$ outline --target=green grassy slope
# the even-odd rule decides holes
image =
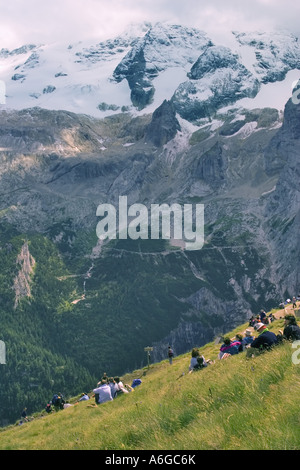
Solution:
[[[166,360],[123,377],[124,382],[130,383],[133,377],[142,376],[142,384],[131,393],[118,397],[115,401],[94,407],[94,401],[82,402],[72,407],[48,416],[43,413],[37,414],[33,420],[20,426],[11,426],[0,431],[0,449],[81,450],[184,450],[219,449],[294,450],[299,448],[300,436],[298,395],[300,380],[300,365],[297,356],[297,351],[289,341],[279,346],[254,358],[247,359],[245,352],[222,361],[216,360],[220,345],[210,343],[200,349],[205,358],[217,361],[203,370],[188,375],[190,353],[175,358],[172,365]],[[283,327],[283,320],[279,319],[268,326],[276,333]],[[230,337],[245,330],[246,324],[230,332]],[[76,402],[76,396],[71,402]]]

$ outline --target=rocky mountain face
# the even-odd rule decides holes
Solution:
[[[15,51],[0,51],[1,60],[10,60],[17,68],[13,72],[24,76],[12,78],[13,87],[8,89],[7,104],[0,112],[0,195],[1,261],[6,270],[1,278],[0,311],[8,326],[9,318],[30,319],[43,338],[31,340],[48,356],[56,353],[55,365],[65,357],[70,358],[70,387],[74,382],[76,364],[80,364],[84,374],[98,375],[105,370],[120,374],[144,364],[143,347],[153,345],[153,360],[164,360],[169,342],[177,354],[210,341],[264,308],[270,308],[299,291],[299,169],[300,105],[289,99],[283,113],[275,108],[241,106],[243,98],[254,98],[267,84],[283,78],[300,63],[298,42],[291,35],[234,33],[239,47],[253,50],[251,67],[242,60],[245,49],[231,50],[225,46],[215,45],[204,33],[184,27],[155,25],[138,37],[121,38],[92,47],[70,46],[64,68],[48,62],[47,69],[52,71],[38,85],[44,89],[58,80],[68,80],[76,67],[84,66],[89,72],[79,94],[74,93],[78,88],[74,80],[40,94],[32,101],[40,106],[30,107],[26,96],[24,109],[12,109],[13,93],[21,93],[30,82],[32,93],[38,93],[33,80],[45,67],[43,46],[28,46]],[[129,205],[140,203],[149,208],[154,203],[203,204],[205,213],[205,241],[202,250],[189,251],[174,240],[97,240],[97,207],[104,202],[118,206],[119,197],[125,195]],[[89,78],[110,63],[111,80],[107,88],[128,85],[118,102],[101,100],[98,94],[96,113],[72,113],[69,98],[75,96],[81,110],[86,103],[88,111],[97,86]],[[172,92],[155,106],[164,78],[177,77],[170,85]],[[27,287],[16,299],[16,280],[21,272]],[[65,96],[65,107],[55,108],[67,85],[73,91]],[[58,364],[54,380],[61,385]],[[113,348],[117,341],[121,354],[116,355]],[[42,106],[45,95],[51,98]],[[81,103],[83,86],[86,96]],[[20,258],[25,262],[20,272]]]
[[[299,47],[298,38],[292,35],[283,35],[279,32],[275,32],[271,34],[265,33],[255,33],[235,32],[233,33],[241,45],[247,45],[251,47],[255,54],[255,61],[253,65],[255,71],[258,75],[262,83],[275,82],[283,79],[288,71],[295,68],[299,68]]]
[[[198,57],[207,47],[212,45],[212,43],[205,33],[193,29],[189,29],[175,25],[171,27],[165,27],[159,24],[149,30],[143,38],[139,39],[118,65],[114,71],[113,76],[118,81],[126,79],[131,91],[131,98],[133,105],[140,109],[145,108],[151,101],[155,92],[153,81],[160,74],[166,70],[175,67],[192,65]]]
[[[300,181],[299,177],[300,113],[299,104],[295,104],[291,98],[285,108],[283,125],[277,134],[271,141],[265,152],[266,169],[270,174],[279,173],[278,180],[274,189],[269,196],[265,216],[269,219],[267,231],[274,251],[278,258],[278,264],[277,273],[278,279],[277,283],[281,286],[289,290],[289,286],[293,286],[294,293],[299,289],[299,265],[294,261],[299,258],[300,240],[299,230],[300,228]],[[290,264],[294,265],[294,269],[289,269]],[[273,161],[270,159],[273,154]]]
[[[176,91],[172,99],[179,114],[184,118],[191,121],[196,121],[197,119],[212,116],[219,109],[227,105],[231,105],[240,99],[247,97],[255,97],[259,91],[260,83],[250,71],[240,63],[239,57],[231,52],[230,49],[222,46],[211,46],[202,54],[193,65],[188,75],[189,80],[181,84]]]
[[[188,302],[194,312],[199,312],[202,301],[207,314],[220,314],[226,321],[239,322],[262,304],[277,303],[284,295],[297,289],[297,265],[293,268],[281,258],[284,242],[297,249],[297,236],[290,237],[290,233],[297,232],[297,220],[299,196],[297,166],[298,124],[295,104],[287,103],[282,126],[279,114],[273,110],[246,111],[240,118],[239,131],[232,115],[216,130],[209,124],[191,134],[177,119],[172,102],[164,102],[153,115],[133,122],[126,114],[98,121],[88,117],[36,109],[20,112],[2,112],[1,151],[1,204],[2,218],[23,232],[51,233],[52,240],[59,246],[62,239],[67,239],[67,245],[73,246],[77,230],[84,229],[95,234],[97,221],[96,208],[100,203],[109,202],[116,205],[120,195],[127,195],[129,203],[140,202],[147,205],[151,203],[200,202],[205,206],[206,245],[198,253],[178,252],[178,257],[188,264],[191,274],[207,284],[193,295]],[[66,222],[73,235],[69,240],[63,227]],[[273,229],[280,226],[280,237]],[[278,265],[286,267],[278,273]],[[231,299],[227,310],[228,294]],[[83,252],[82,256],[92,254]]]

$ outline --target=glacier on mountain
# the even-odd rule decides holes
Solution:
[[[128,112],[134,115],[154,112],[165,99],[172,100],[180,116],[193,121],[203,117],[213,117],[219,109],[236,104],[252,107],[255,99],[259,94],[259,106],[264,106],[264,96],[268,97],[270,86],[291,78],[299,79],[300,49],[297,37],[285,32],[233,32],[230,46],[214,44],[205,32],[183,26],[158,23],[154,25],[143,25],[115,38],[93,44],[80,41],[74,44],[24,45],[11,51],[4,49],[0,50],[0,78],[6,85],[6,109],[23,109],[35,106],[51,110],[61,109],[100,118],[121,112]],[[277,94],[274,106],[283,109],[287,97],[286,93],[281,103]]]

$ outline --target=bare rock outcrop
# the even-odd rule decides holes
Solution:
[[[31,297],[31,288],[30,286],[31,282],[31,278],[35,264],[35,260],[32,256],[29,251],[28,243],[26,241],[22,247],[20,253],[17,258],[17,263],[20,267],[19,271],[17,275],[14,280],[14,284],[13,288],[15,292],[15,304],[14,306],[16,309],[20,301],[24,298]]]

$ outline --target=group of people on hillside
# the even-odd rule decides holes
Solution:
[[[280,343],[284,340],[293,341],[300,340],[300,328],[297,323],[295,315],[291,314],[286,314],[284,318],[284,329],[279,331],[277,335],[268,329],[268,324],[275,320],[271,313],[268,317],[263,309],[257,317],[251,317],[248,324],[257,332],[258,336],[254,336],[249,328],[245,330],[244,334],[238,334],[233,338],[225,337],[219,351],[218,359],[224,359],[241,352],[247,349],[247,356],[255,355],[255,352],[267,349]],[[133,380],[132,384],[123,384],[122,380],[118,377],[109,377],[104,373],[96,388],[92,390],[92,395],[95,399],[95,406],[115,399],[118,395],[132,392],[142,381],[138,378]],[[200,353],[199,348],[192,348],[192,355],[189,367],[189,373],[205,368],[216,361],[207,360]],[[73,406],[60,393],[54,395],[52,399],[46,406],[46,412],[51,413],[53,408],[57,411]],[[75,404],[90,399],[89,394],[84,392]],[[168,356],[170,364],[172,364],[174,353],[170,345],[168,348]],[[27,415],[27,408],[23,409],[20,424],[28,420]]]
[[[292,308],[295,309],[297,308],[297,301],[300,301],[300,294],[299,292],[298,296],[293,296],[291,300],[289,297],[286,301],[280,303],[279,306],[279,307],[283,309],[287,305],[291,303],[292,303]]]
[[[108,401],[111,401],[121,394],[133,392],[136,387],[141,384],[141,379],[134,379],[131,385],[127,384],[123,384],[123,383],[119,377],[108,377],[106,373],[104,373],[103,376],[97,386],[93,391],[95,399],[95,403],[98,404],[104,403]]]
[[[258,315],[250,317],[249,324],[250,327],[254,327],[257,323],[263,323],[267,325],[267,324],[272,323],[275,319],[273,314],[271,312],[268,316],[266,313],[263,309],[262,309]]]
[[[279,331],[278,335],[269,330],[266,323],[261,321],[266,317],[262,314],[266,312],[261,311],[260,315],[254,319],[253,326],[258,335],[254,336],[249,328],[245,330],[244,334],[238,334],[233,338],[225,337],[219,351],[218,359],[225,359],[233,355],[239,354],[241,352],[247,350],[247,357],[250,357],[259,353],[263,350],[269,349],[274,346],[280,343],[285,339],[291,341],[300,340],[300,328],[297,323],[295,316],[292,314],[285,315],[284,320],[284,329]],[[202,369],[213,363],[211,360],[205,360],[204,356],[201,355],[198,348],[193,348],[191,356],[192,355],[189,367],[189,373]],[[250,321],[252,326],[252,318]]]
[[[52,400],[50,400],[47,404],[45,408],[45,410],[48,414],[55,410],[56,411],[62,410],[72,406],[69,402],[65,400],[63,395],[62,393],[58,393],[53,395]],[[87,396],[87,394],[83,393],[82,393],[81,397],[79,400],[80,402],[83,398],[83,396]]]
[[[221,346],[219,355],[220,359],[236,354],[247,349],[247,356],[251,356],[257,353],[270,348],[282,342],[283,338],[290,341],[300,340],[300,328],[297,324],[295,316],[292,314],[285,315],[284,320],[284,331],[280,330],[277,335],[268,329],[268,322],[264,319],[268,318],[262,310],[260,316],[255,319],[252,326],[259,336],[254,337],[248,328],[245,332],[245,336],[237,334],[234,339],[226,338],[224,340],[224,344]],[[224,353],[228,355],[224,357]]]
[[[45,411],[50,414],[53,411],[59,411],[78,404],[79,402],[84,401],[90,400],[91,396],[95,398],[95,403],[98,405],[114,399],[120,394],[127,393],[134,391],[135,387],[141,384],[141,379],[134,379],[131,385],[123,383],[119,377],[107,377],[107,373],[104,373],[101,379],[97,384],[97,388],[93,389],[91,394],[84,392],[80,395],[80,397],[76,403],[72,404],[65,400],[62,393],[55,394],[50,402],[46,404]]]

